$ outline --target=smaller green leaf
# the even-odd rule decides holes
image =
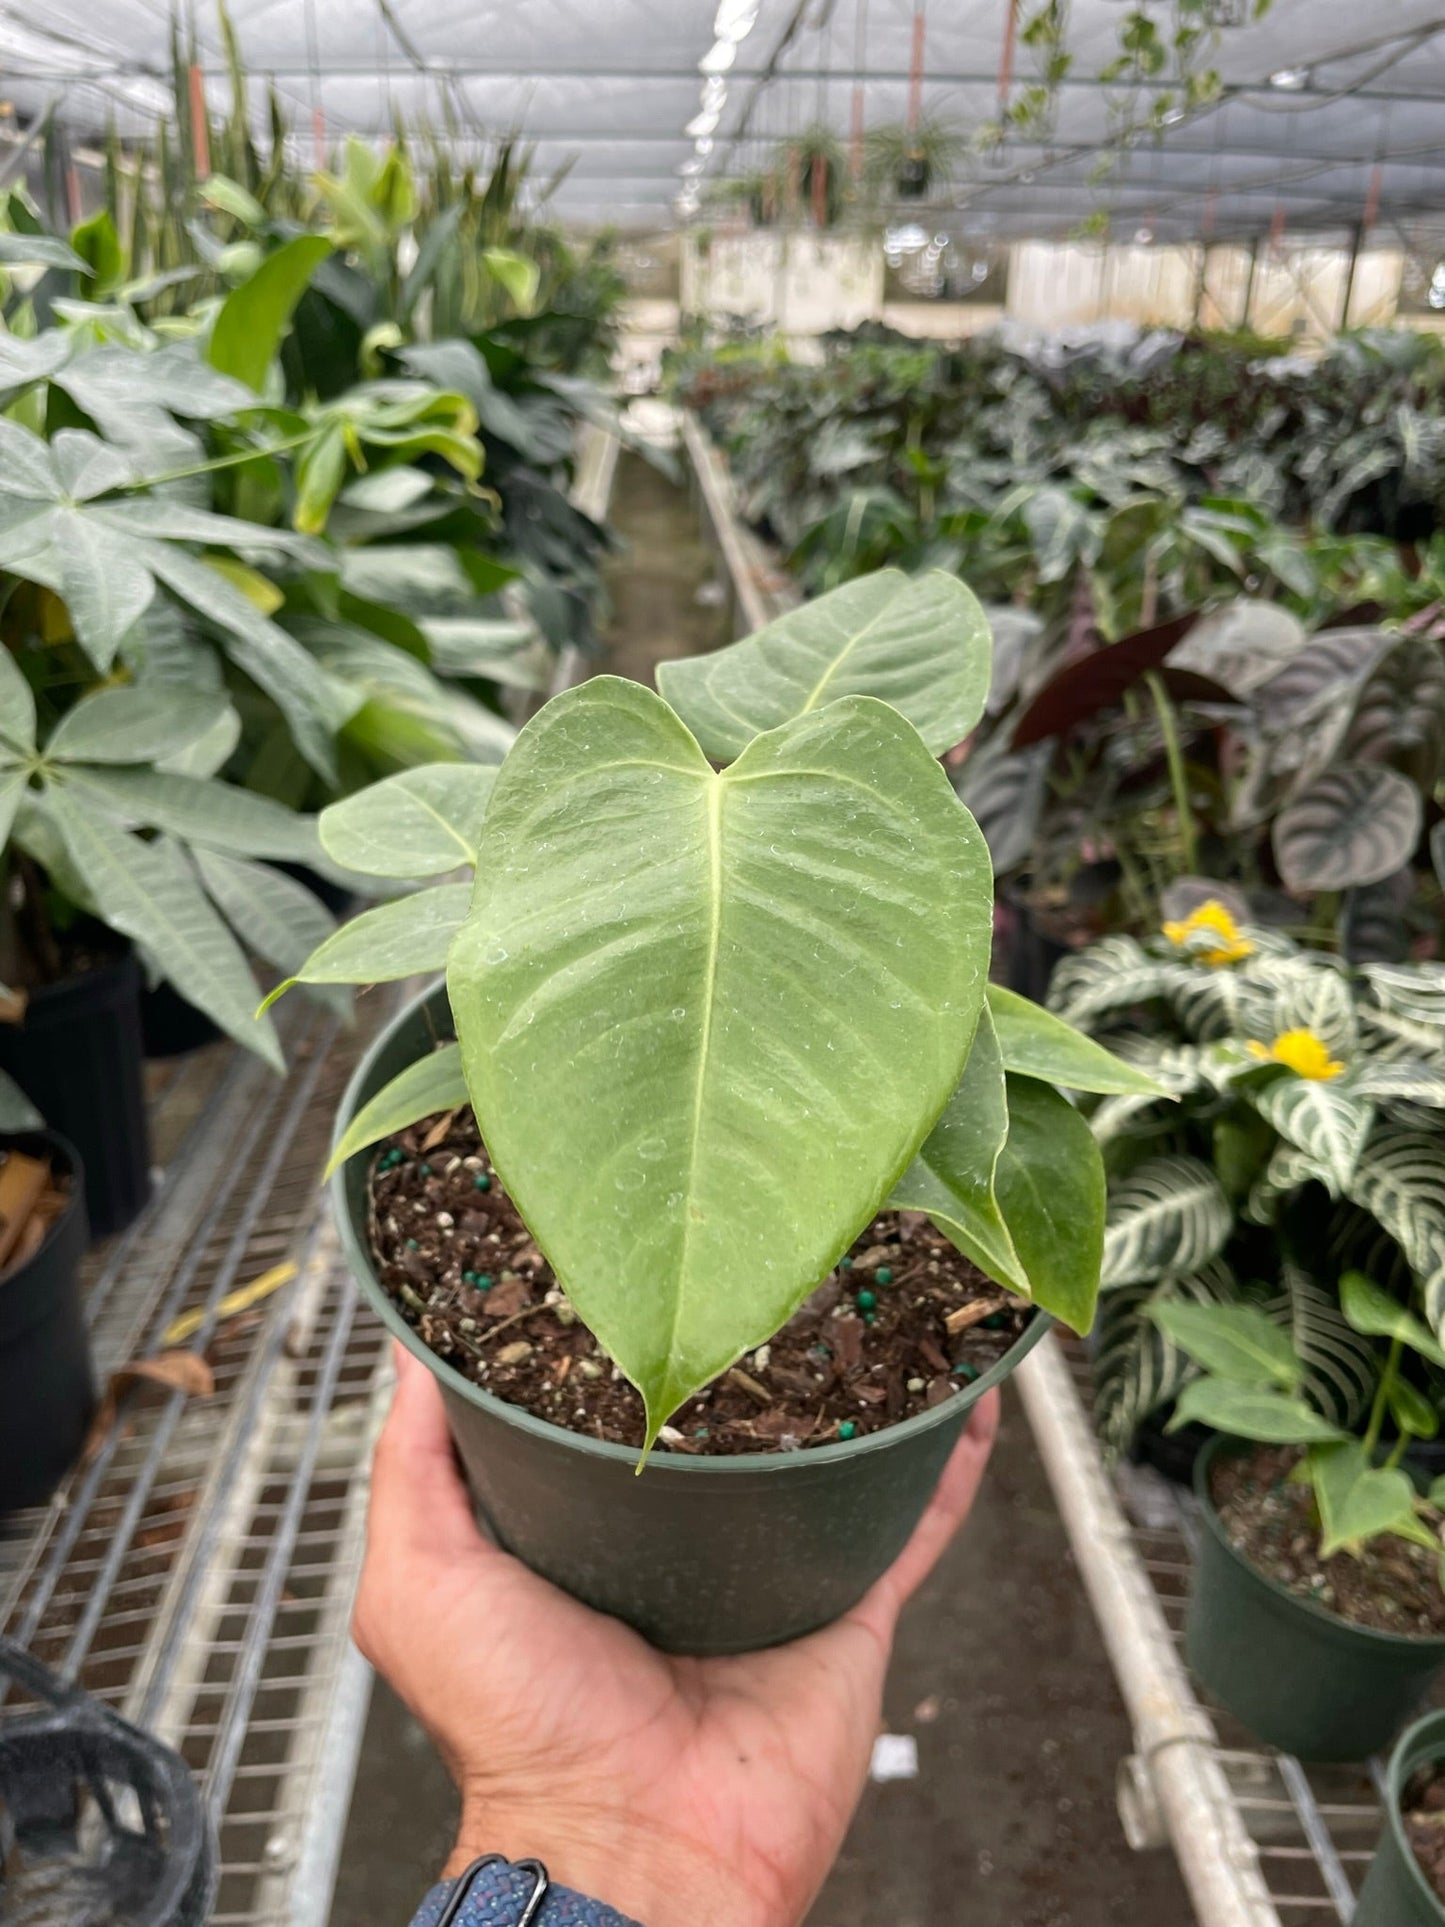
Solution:
[[[1106,1183],[1102,1156],[1083,1115],[1050,1085],[1011,1072],[1006,1078],[1010,1129],[998,1162],[995,1185],[1000,1209],[1027,1277],[1033,1301],[1082,1334],[1091,1328],[1097,1304],[1103,1246]]]
[[[1149,1306],[1148,1315],[1205,1370],[1235,1384],[1252,1387],[1277,1387],[1290,1392],[1298,1390],[1302,1368],[1287,1334],[1259,1309],[1249,1305],[1201,1305],[1161,1300]]]
[[[1440,1416],[1437,1410],[1418,1388],[1408,1381],[1395,1376],[1387,1387],[1387,1401],[1399,1433],[1414,1438],[1433,1439],[1439,1431]]]
[[[537,295],[540,278],[539,263],[528,256],[508,249],[493,247],[482,250],[482,258],[493,277],[504,289],[520,313],[524,315],[530,314]]]
[[[267,1006],[294,983],[368,985],[444,970],[452,938],[466,918],[471,891],[468,882],[440,885],[373,907],[345,923],[315,949],[293,977],[270,994]]]
[[[443,874],[463,866],[475,866],[478,837],[496,771],[493,767],[464,764],[434,764],[404,771],[323,810],[318,825],[322,846],[333,860],[354,871],[373,876],[413,878]]]
[[[320,264],[332,253],[332,242],[320,235],[303,234],[291,239],[266,257],[255,274],[227,296],[216,317],[207,354],[212,367],[245,383],[259,394],[294,310]]]
[[[1327,1558],[1341,1550],[1357,1551],[1364,1542],[1385,1532],[1405,1532],[1408,1537],[1415,1522],[1415,1492],[1405,1472],[1372,1467],[1361,1441],[1350,1440],[1311,1451],[1309,1466],[1321,1518],[1321,1555]]]
[[[450,1042],[409,1066],[363,1106],[335,1142],[325,1173],[327,1177],[356,1153],[430,1115],[460,1107],[470,1101],[462,1070],[460,1046]]]
[[[1348,1271],[1340,1279],[1340,1298],[1345,1317],[1353,1329],[1365,1335],[1397,1339],[1436,1365],[1445,1368],[1445,1352],[1424,1323],[1395,1297],[1359,1271]]]
[[[31,265],[62,269],[89,276],[94,272],[89,263],[65,242],[51,236],[0,233],[0,265]]]
[[[1157,1098],[1169,1095],[1164,1086],[1097,1043],[1070,1024],[1022,996],[997,985],[989,985],[987,997],[1006,1069],[1074,1090],[1102,1094],[1139,1094]]]
[[[1167,1430],[1176,1431],[1189,1422],[1198,1422],[1226,1434],[1263,1443],[1302,1444],[1340,1440],[1347,1436],[1301,1401],[1266,1389],[1236,1385],[1224,1379],[1202,1378],[1185,1387],[1178,1396]]]
[[[1445,1475],[1441,1475],[1432,1481],[1427,1494],[1428,1502],[1438,1511],[1445,1512]]]

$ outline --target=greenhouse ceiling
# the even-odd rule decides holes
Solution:
[[[912,110],[974,136],[1030,84],[1032,51],[1007,31],[1014,3],[1025,23],[1037,0],[525,0],[232,0],[231,13],[249,71],[274,80],[304,154],[344,133],[382,134],[393,122],[449,124],[462,144],[517,128],[537,144],[541,175],[573,162],[555,203],[567,218],[637,227],[666,225],[691,185],[703,199],[719,176],[762,171],[790,135],[823,120],[849,145],[855,127],[905,123]],[[1019,127],[964,165],[950,196],[954,218],[980,236],[1065,235],[1102,207],[1116,235],[1168,238],[1347,234],[1361,225],[1415,231],[1445,212],[1445,13],[1439,1],[1274,0],[1262,19],[1218,27],[1210,59],[1222,82],[1219,96],[1154,133],[1130,136],[1119,87],[1099,79],[1118,47],[1126,0],[1072,0],[1066,33],[1070,63],[1043,126]],[[0,33],[6,92],[23,125],[51,105],[76,142],[96,141],[112,121],[127,139],[145,139],[171,104],[166,0],[2,0]],[[199,0],[194,10],[197,63],[219,108],[230,94],[215,0]],[[1254,12],[1254,0],[1206,0],[1221,20]],[[1152,13],[1164,22],[1178,0],[1155,0]]]

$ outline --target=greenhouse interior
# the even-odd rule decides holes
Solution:
[[[1425,0],[613,0],[0,0],[0,1927],[1424,1927],[1445,1922],[1445,10]]]

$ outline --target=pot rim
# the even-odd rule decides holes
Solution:
[[[366,1240],[353,1222],[345,1189],[349,1159],[328,1180],[337,1231],[352,1274],[390,1332],[433,1372],[443,1387],[470,1404],[536,1438],[637,1468],[640,1449],[591,1438],[544,1420],[484,1390],[429,1348],[402,1316],[376,1276]],[[755,1474],[765,1469],[782,1474],[879,1451],[944,1422],[956,1412],[958,1399],[966,1397],[965,1412],[1006,1378],[1051,1327],[1053,1317],[1036,1306],[1024,1330],[1001,1358],[957,1396],[911,1418],[854,1440],[790,1452],[751,1453],[712,1457],[655,1453],[647,1457],[648,1474],[690,1476]],[[350,1078],[338,1109],[332,1148],[361,1104],[361,1090],[379,1054],[414,1013],[446,990],[441,980],[406,1003],[373,1040]]]
[[[1441,1920],[1445,1920],[1445,1905],[1425,1877],[1404,1829],[1401,1802],[1405,1780],[1423,1765],[1445,1763],[1445,1710],[1437,1710],[1423,1716],[1404,1730],[1392,1750],[1386,1782],[1388,1801],[1387,1827],[1419,1898],[1428,1903]],[[1414,1758],[1422,1744],[1426,1750]]]
[[[1307,1617],[1334,1630],[1391,1650],[1419,1652],[1433,1648],[1445,1653],[1445,1634],[1398,1633],[1360,1625],[1298,1594],[1255,1565],[1234,1546],[1220,1520],[1209,1489],[1209,1475],[1216,1461],[1234,1450],[1258,1449],[1261,1443],[1218,1431],[1199,1453],[1194,1472],[1194,1489],[1203,1517],[1217,1543],[1235,1563],[1268,1588],[1273,1595]]]

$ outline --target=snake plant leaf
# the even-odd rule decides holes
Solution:
[[[471,892],[470,883],[444,883],[379,905],[356,916],[331,934],[298,965],[291,965],[294,975],[270,994],[268,1006],[294,983],[369,985],[444,970],[450,944],[465,919]]]
[[[927,1211],[935,1224],[990,1277],[1023,1296],[1030,1296],[1030,1284],[1000,1208],[995,1187],[997,1167],[1010,1129],[1003,1059],[989,1007],[986,1003],[959,1086],[888,1201],[893,1208]]]
[[[1085,1117],[1057,1091],[1036,1079],[1011,1073],[1006,1078],[1009,1115],[1009,1133],[998,1162],[995,1185],[1000,1208],[1029,1283],[1032,1300],[1083,1334],[1093,1323],[1100,1285],[1105,1227],[1106,1183],[1102,1156]]]
[[[1103,1287],[1194,1273],[1220,1253],[1233,1227],[1233,1211],[1211,1168],[1196,1158],[1170,1154],[1148,1158],[1110,1191],[1104,1240]]]
[[[437,875],[476,864],[479,835],[497,773],[495,767],[440,762],[406,770],[323,810],[317,822],[322,847],[335,862],[367,876],[412,878]]]
[[[152,844],[117,826],[114,817],[68,783],[46,791],[43,808],[59,829],[76,870],[104,922],[139,945],[187,1000],[206,1012],[227,1033],[280,1071],[285,1061],[269,1018],[256,1019],[257,988],[238,944],[202,890],[183,854],[174,845]]]
[[[1283,1068],[1278,1074],[1259,1078],[1248,1076],[1237,1085],[1253,1107],[1281,1136],[1315,1163],[1323,1173],[1332,1196],[1338,1197],[1350,1183],[1376,1117],[1373,1105],[1332,1080],[1307,1079]]]
[[[1173,1431],[1192,1421],[1231,1435],[1265,1443],[1294,1444],[1325,1444],[1344,1439],[1343,1431],[1299,1399],[1266,1389],[1239,1385],[1226,1380],[1206,1377],[1195,1380],[1184,1387],[1176,1400],[1174,1414],[1167,1429]]]
[[[468,1088],[463,1074],[461,1046],[450,1042],[408,1066],[358,1111],[344,1132],[336,1140],[324,1175],[328,1177],[353,1155],[430,1115],[458,1108],[469,1102]]]
[[[106,686],[82,698],[59,720],[46,745],[45,758],[62,763],[151,764],[191,745],[225,716],[228,706],[224,697],[193,694],[175,685]]]
[[[316,819],[290,810],[269,798],[217,780],[188,777],[157,770],[76,766],[65,769],[63,781],[68,789],[78,789],[129,823],[168,831],[193,842],[234,854],[305,862],[317,855]]]
[[[333,252],[332,242],[324,236],[301,234],[282,244],[265,258],[257,272],[227,295],[216,316],[206,355],[212,367],[241,381],[259,395],[294,310],[321,263]]]
[[[484,1138],[505,1185],[583,1319],[645,1398],[649,1446],[668,1414],[743,1352],[776,1332],[890,1194],[957,1085],[980,1018],[991,935],[991,881],[984,842],[917,732],[891,707],[851,696],[757,738],[729,771],[715,775],[694,738],[663,701],[640,686],[605,676],[555,698],[523,731],[497,779],[481,830],[472,911],[453,944],[447,979],[468,1081]]]
[[[1296,1392],[1300,1387],[1301,1367],[1288,1336],[1263,1310],[1251,1304],[1201,1305],[1163,1300],[1150,1305],[1148,1316],[1205,1371],[1239,1385]]]
[[[987,699],[991,665],[991,637],[981,605],[960,580],[939,570],[913,580],[897,570],[883,570],[859,579],[790,611],[751,637],[709,654],[659,665],[659,689],[714,761],[725,763],[737,758],[754,736],[852,693],[885,700],[906,717],[936,755],[960,742],[976,726]]]
[[[1382,880],[1398,871],[1412,856],[1422,833],[1423,807],[1419,790],[1409,779],[1386,767],[1348,763],[1324,772],[1277,816],[1272,833],[1274,851],[1281,875],[1288,888],[1303,891],[1337,891]]]
[[[1157,1098],[1169,1095],[1165,1086],[1045,1009],[1006,988],[990,984],[987,996],[1005,1069],[1073,1090],[1099,1094],[1131,1093]]]

